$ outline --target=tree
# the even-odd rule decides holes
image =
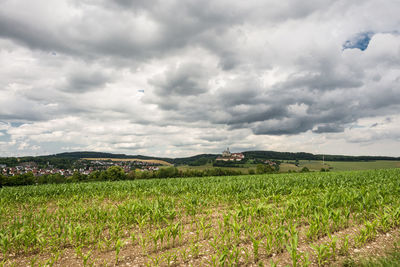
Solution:
[[[272,173],[274,171],[273,168],[269,165],[262,164],[258,164],[256,168],[256,173],[259,174],[268,173]]]
[[[32,172],[30,172],[20,175],[20,179],[19,184],[22,185],[31,185],[35,183],[35,178]]]
[[[162,168],[158,171],[157,176],[160,178],[166,178],[177,177],[179,174],[179,172],[177,168],[175,167],[168,167],[166,168]]]
[[[127,176],[127,179],[130,180],[134,180],[138,178],[138,175],[136,174],[136,170],[133,170],[129,172]]]
[[[5,185],[6,179],[6,177],[0,173],[0,188],[4,186],[2,185]]]
[[[86,180],[87,176],[86,178],[86,175],[79,173],[81,172],[75,171],[70,179],[73,182],[77,182]]]
[[[107,180],[114,181],[121,180],[125,180],[126,176],[125,172],[124,171],[121,167],[117,166],[110,166],[105,172],[105,176]]]
[[[301,170],[301,172],[309,172],[309,169],[307,167],[303,167]]]
[[[101,179],[101,172],[97,170],[92,172],[91,172],[88,177],[88,180],[91,181],[100,181]]]

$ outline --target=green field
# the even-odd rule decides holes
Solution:
[[[292,163],[288,163],[287,164],[285,160],[281,165],[280,172],[286,172],[289,170],[296,171],[300,171],[303,167],[307,167],[311,171],[320,171],[321,168],[328,169],[331,171],[347,171],[364,170],[381,169],[400,168],[400,161],[388,161],[384,160],[374,161],[352,162],[344,161],[325,161],[323,165],[323,161],[304,160],[300,160],[298,168]]]
[[[303,173],[222,177],[158,179],[147,180],[49,185],[0,188],[0,265],[9,266],[128,266],[201,266],[262,265],[295,266],[340,265],[345,262],[362,260],[372,255],[384,255],[384,248],[398,240],[400,221],[400,169],[349,172]]]
[[[184,171],[192,169],[196,170],[200,170],[202,171],[207,169],[218,168],[230,170],[239,171],[243,173],[244,174],[248,174],[248,170],[251,169],[256,169],[256,165],[244,165],[244,166],[240,168],[236,167],[213,167],[213,165],[211,164],[205,164],[207,165],[196,166],[192,166],[186,165],[178,166],[177,168]]]
[[[349,170],[359,170],[378,169],[399,168],[400,168],[400,162],[398,161],[370,161],[368,162],[325,162],[330,166],[334,168],[332,169],[336,171]]]
[[[329,169],[329,171],[345,171],[366,170],[381,169],[400,168],[400,161],[388,161],[384,160],[374,161],[352,162],[338,161],[325,161],[323,165],[323,161],[305,160],[300,160],[298,166],[294,165],[294,161],[284,161],[280,165],[279,173],[285,173],[289,171],[293,171],[297,172],[301,171],[303,167],[307,167],[311,171],[319,171],[323,168],[325,169]],[[237,171],[241,171],[243,174],[247,174],[250,169],[256,170],[257,164],[244,164],[242,168],[226,167],[222,167],[222,169],[228,169]],[[198,166],[190,166],[186,165],[177,167],[178,169],[183,170],[193,169],[198,170],[202,170],[214,168],[211,163],[206,165]]]

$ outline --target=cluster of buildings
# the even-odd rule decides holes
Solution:
[[[87,172],[87,170],[81,169],[64,169],[54,168],[50,166],[47,168],[40,168],[34,163],[30,163],[26,164],[22,164],[14,167],[8,167],[4,165],[0,165],[0,173],[3,175],[8,176],[12,176],[19,175],[31,172],[35,175],[33,176],[39,176],[53,174],[59,174],[65,176],[70,176],[76,171],[83,173]]]
[[[143,161],[122,161],[100,160],[82,160],[81,159],[80,164],[84,165],[88,170],[105,170],[110,167],[113,166],[118,166],[122,168],[127,173],[133,170],[139,169],[141,170],[154,171],[159,169],[159,164],[151,162]]]
[[[39,168],[35,162],[24,162],[17,166],[13,167],[8,167],[2,163],[0,166],[0,173],[6,176],[12,176],[19,175],[31,172],[36,176],[39,176],[53,174],[59,174],[65,176],[71,176],[74,172],[78,172],[82,174],[88,175],[95,171],[104,170],[112,166],[119,166],[127,173],[133,170],[139,169],[145,171],[154,171],[159,169],[158,164],[153,163],[149,162],[133,161],[121,161],[99,160],[93,161],[79,161],[77,165],[80,167],[75,167],[67,169],[56,168],[51,165],[47,164],[47,168]]]
[[[278,165],[275,161],[267,160],[265,160],[264,163],[271,166],[275,166]]]
[[[222,156],[217,157],[216,160],[217,161],[242,161],[245,157],[243,153],[232,153],[229,151],[229,147],[224,151],[222,152]]]

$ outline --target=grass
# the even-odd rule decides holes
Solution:
[[[290,170],[299,171],[304,167],[306,167],[312,171],[320,171],[321,168],[328,169],[331,171],[353,171],[362,170],[381,169],[400,168],[400,161],[388,161],[382,160],[378,161],[356,162],[329,161],[321,162],[323,161],[304,160],[300,160],[298,167],[291,163],[285,163],[285,162],[281,164],[280,172],[286,172]]]
[[[207,164],[199,166],[194,166],[184,165],[176,167],[180,170],[184,170],[183,171],[191,169],[196,170],[204,170],[208,169],[217,168],[229,170],[240,171],[244,174],[247,174],[250,169],[256,170],[256,165],[248,165],[246,164],[245,166],[238,168],[240,167],[212,167],[214,166],[210,163]]]
[[[291,171],[299,172],[303,167],[307,167],[311,171],[319,171],[323,168],[332,171],[353,171],[360,170],[381,169],[400,168],[400,161],[387,161],[383,160],[379,161],[357,162],[351,162],[325,161],[325,162],[312,160],[299,160],[299,166],[296,166],[292,161],[288,162],[282,161],[279,172],[284,173]],[[224,169],[229,169],[239,171],[246,175],[250,169],[256,170],[256,164],[244,164],[242,168],[237,168],[221,167]],[[211,163],[205,165],[199,166],[190,166],[186,165],[177,167],[182,170],[192,169],[199,170],[203,170],[207,169],[214,168]]]
[[[398,168],[400,168],[400,161],[387,161],[381,160],[383,161],[379,161],[357,162],[325,162],[330,165],[329,166],[333,167],[334,172],[335,171],[339,171],[358,170],[381,169]]]
[[[248,175],[225,177],[184,178],[30,186],[0,188],[0,264],[22,266],[35,262],[34,267],[54,264],[63,266],[124,265],[128,262],[135,265],[191,265],[195,266],[212,265],[264,265],[273,262],[281,265],[304,266],[310,264],[334,264],[339,255],[367,246],[382,235],[400,228],[400,169],[321,173],[320,172],[264,175]]]

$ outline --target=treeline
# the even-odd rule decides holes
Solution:
[[[180,165],[199,166],[204,165],[210,162],[213,162],[217,157],[217,155],[213,154],[199,154],[201,155],[190,156],[192,157],[180,158],[176,158],[172,160],[172,163],[175,165]]]
[[[239,168],[244,167],[245,160],[241,161],[225,161],[219,160],[214,162],[213,163],[213,167],[230,167]]]
[[[162,168],[156,171],[132,171],[126,174],[120,166],[112,166],[104,171],[95,171],[88,175],[77,172],[75,172],[72,176],[66,177],[59,174],[52,174],[40,176],[34,176],[32,172],[13,176],[5,176],[0,173],[0,187],[5,186],[39,185],[44,184],[77,183],[75,182],[105,181],[133,180],[140,179],[169,178],[197,177],[218,176],[231,176],[244,175],[241,171],[220,168],[216,168],[201,170],[192,169],[184,170],[180,170],[175,167]],[[258,164],[256,169],[249,169],[248,174],[255,174],[276,173],[277,170],[268,165]]]

